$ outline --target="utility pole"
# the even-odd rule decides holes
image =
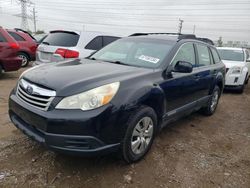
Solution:
[[[196,26],[195,24],[193,27],[193,34],[195,34]]]
[[[31,5],[29,4],[31,4],[33,3],[29,0],[18,0],[16,1],[20,2],[21,8],[21,19],[22,17],[21,24],[21,28],[24,30],[28,30],[29,28],[28,23],[28,19],[29,17],[27,13],[27,7]]]
[[[32,17],[34,26],[34,30],[35,34],[37,30],[36,23],[36,16],[37,18],[36,13],[37,13],[35,9],[35,5],[33,8],[33,19]]]
[[[185,20],[183,20],[179,18],[179,24],[178,33],[181,34],[182,29],[182,25],[184,21]]]

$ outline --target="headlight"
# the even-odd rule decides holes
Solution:
[[[231,74],[240,74],[241,72],[241,67],[233,67],[232,70]]]
[[[60,101],[56,107],[56,109],[80,109],[84,111],[89,110],[91,110],[102,106],[109,103],[118,91],[120,83],[118,82],[114,82],[116,83],[113,83],[101,86],[82,93],[64,98]]]

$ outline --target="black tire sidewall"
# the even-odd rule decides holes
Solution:
[[[157,131],[157,117],[155,111],[151,108],[146,106],[142,106],[131,115],[128,121],[126,126],[127,128],[124,139],[122,143],[122,151],[124,160],[129,163],[138,161],[144,157],[150,149],[152,145],[155,135],[155,134]],[[149,117],[152,119],[153,123],[153,136],[146,150],[142,153],[137,155],[133,153],[133,152],[131,148],[131,139],[134,128],[136,125],[143,117]]]

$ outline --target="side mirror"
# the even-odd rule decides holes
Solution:
[[[191,63],[184,61],[178,61],[175,66],[173,72],[186,73],[191,73],[193,70],[193,65]]]

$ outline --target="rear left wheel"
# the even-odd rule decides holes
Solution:
[[[22,59],[22,63],[21,66],[24,67],[28,66],[29,62],[29,56],[26,54],[22,52],[20,52],[19,54],[18,52],[18,57]]]
[[[127,123],[128,129],[127,127],[126,133],[124,139],[122,143],[122,155],[124,160],[128,163],[130,163],[138,161],[144,157],[149,150],[153,142],[157,124],[157,117],[153,109],[149,107],[143,107],[139,108],[136,112],[132,114]]]
[[[219,101],[220,95],[221,92],[219,87],[216,85],[211,96],[211,97],[208,102],[206,106],[201,109],[201,111],[204,115],[208,115],[209,116],[213,114],[214,114],[215,111],[217,107]]]

